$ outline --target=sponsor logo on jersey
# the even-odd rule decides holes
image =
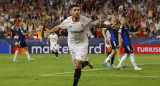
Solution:
[[[70,31],[72,34],[77,33],[81,33],[85,31],[83,30],[79,31]]]

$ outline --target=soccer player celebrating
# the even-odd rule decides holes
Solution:
[[[105,40],[106,46],[108,49],[107,57],[110,53],[111,53],[112,49],[110,41],[111,34],[110,34],[109,30],[106,29],[108,28],[104,28],[102,29],[102,33],[103,35]],[[114,61],[115,55],[114,54],[112,58],[111,58],[111,66],[109,62],[110,62],[110,61],[108,62],[107,63],[107,67],[105,63],[101,63],[103,64],[105,68],[110,67],[115,67],[113,63]],[[104,22],[104,24],[109,25],[111,25],[111,19],[112,15],[108,15],[107,17],[107,21]]]
[[[119,34],[119,39],[120,37],[119,41],[120,40],[119,42],[122,42],[122,46],[123,44],[125,54],[121,59],[117,67],[117,68],[121,68],[122,65],[125,60],[129,55],[130,53],[130,58],[135,70],[142,70],[142,68],[137,67],[135,60],[134,54],[133,51],[132,44],[131,46],[130,34],[133,35],[140,33],[138,32],[129,32],[129,29],[127,25],[126,20],[123,16],[120,20],[121,25],[119,31],[118,30]]]
[[[28,33],[26,33],[23,28],[23,22],[21,22],[19,23],[18,34],[18,47],[15,53],[13,60],[13,62],[18,62],[16,59],[17,55],[22,47],[23,48],[25,49],[25,53],[28,59],[28,61],[34,61],[34,59],[31,59],[30,54],[29,56],[28,48],[25,41],[25,36],[30,34]]]
[[[50,47],[51,53],[55,54],[56,55],[56,59],[58,59],[58,53],[57,46],[59,39],[58,41],[58,37],[56,33],[54,32],[53,32],[48,36],[47,41],[47,46],[49,43],[48,41],[50,40]],[[55,49],[55,52],[52,50]]]
[[[68,44],[69,50],[72,58],[72,62],[73,61],[75,65],[74,64],[75,69],[74,78],[73,86],[77,86],[81,75],[81,69],[88,65],[91,68],[93,68],[93,66],[91,62],[89,61],[91,60],[84,61],[86,55],[88,50],[88,38],[86,34],[87,34],[88,28],[90,26],[97,26],[101,28],[102,28],[103,25],[104,28],[108,28],[110,26],[108,25],[98,24],[95,22],[94,22],[90,19],[84,16],[80,15],[80,9],[79,5],[71,5],[70,8],[70,12],[71,16],[67,17],[68,18],[64,20],[61,24],[56,26],[51,30],[46,32],[47,33],[56,32],[54,31],[59,31],[61,29],[67,29],[68,33]]]

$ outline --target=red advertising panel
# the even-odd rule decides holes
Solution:
[[[142,44],[144,45],[140,44],[133,44],[134,52],[136,54],[160,54],[160,44]]]
[[[160,54],[160,44],[133,44],[132,47],[133,45],[134,53],[137,54]],[[123,45],[120,49],[121,54],[125,54],[124,53]],[[108,51],[106,46],[106,48],[106,54]]]

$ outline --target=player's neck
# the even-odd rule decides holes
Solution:
[[[81,17],[73,17],[72,15],[72,21],[74,22],[78,22],[80,18]]]

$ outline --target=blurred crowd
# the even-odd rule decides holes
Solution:
[[[119,20],[122,16],[126,16],[129,21],[129,25],[131,33],[132,32],[140,31],[142,32],[137,35],[133,35],[132,38],[141,37],[139,38],[146,37],[159,37],[160,39],[160,1],[158,0],[0,0],[0,38],[13,38],[17,39],[18,37],[17,32],[17,28],[20,26],[19,23],[21,20],[23,23],[23,27],[26,32],[30,32],[31,33],[28,37],[27,35],[26,38],[32,38],[36,39],[40,38],[44,38],[48,37],[44,34],[44,31],[51,29],[56,25],[60,24],[61,22],[69,16],[69,8],[71,4],[79,4],[81,12],[81,14],[88,17],[89,18],[93,19],[93,20],[106,21],[107,15],[114,14],[117,18],[117,24]],[[102,34],[102,30],[100,29],[94,28],[90,28],[88,31],[88,37],[91,38],[103,37]],[[67,30],[61,30],[57,33],[60,38],[66,38],[68,33]]]

